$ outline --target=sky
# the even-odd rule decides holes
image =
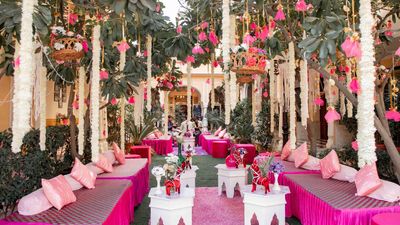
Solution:
[[[179,4],[178,0],[161,0],[164,4],[165,5],[164,14],[170,18],[171,22],[173,22],[175,24],[176,19],[175,19],[178,13],[180,8],[180,4]],[[183,2],[184,2],[184,0],[180,1]]]

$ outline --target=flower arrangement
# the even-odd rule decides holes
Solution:
[[[68,125],[68,117],[66,115],[59,113],[56,115],[56,124],[67,125]]]
[[[275,174],[275,173],[278,174],[282,173],[284,170],[284,165],[280,162],[275,162],[277,161],[273,162],[272,162],[269,167],[269,171]]]
[[[260,169],[262,177],[263,176],[267,176],[270,171],[271,166],[274,159],[274,158],[272,155],[271,157],[267,156],[257,156],[254,160],[257,164]]]
[[[254,39],[246,41],[248,42],[234,47],[231,51],[231,70],[239,74],[247,75],[256,74],[264,74],[267,70],[269,66],[269,62],[268,62],[265,50],[255,47],[250,47]]]
[[[66,31],[63,27],[59,26],[55,26],[51,28],[50,45],[53,51],[51,55],[54,59],[61,62],[65,61],[76,60],[82,58],[87,51],[88,53],[88,44],[86,40],[82,36],[71,31]]]
[[[167,91],[171,91],[179,87],[180,83],[179,79],[175,76],[169,73],[167,73],[160,77],[156,77],[157,85],[156,87],[161,90]]]

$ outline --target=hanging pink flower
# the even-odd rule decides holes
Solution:
[[[194,63],[194,57],[190,55],[189,54],[186,58],[186,63]]]
[[[14,60],[13,65],[14,69],[18,69],[20,65],[20,56],[19,56]]]
[[[321,107],[324,106],[325,103],[324,100],[319,97],[315,99],[314,100],[314,104]]]
[[[248,46],[252,46],[252,45],[256,39],[251,35],[248,33],[247,33],[243,39],[243,43],[247,44]]]
[[[161,5],[158,3],[157,2],[155,10],[158,14],[159,13],[161,9]]]
[[[283,11],[283,7],[282,5],[278,5],[277,9],[278,9],[277,13],[276,14],[274,19],[276,20],[274,21],[282,21],[286,19],[285,15]]]
[[[250,30],[255,31],[257,28],[257,24],[253,22],[250,24]]]
[[[209,24],[208,22],[202,22],[201,26],[200,24],[201,29],[203,29],[203,30],[207,28],[208,28]]]
[[[203,31],[199,33],[198,38],[199,41],[206,41],[207,40],[207,36],[205,32]]]
[[[117,47],[118,51],[121,53],[125,52],[130,48],[129,44],[125,41],[122,41]]]
[[[360,89],[360,87],[358,79],[355,77],[353,77],[351,83],[350,81],[349,87],[352,93],[358,93],[358,92]]]
[[[85,53],[87,53],[89,50],[88,44],[86,40],[83,40],[82,43],[82,47]]]
[[[390,109],[388,110],[390,111],[386,111],[385,116],[388,120],[392,120],[396,122],[399,122],[400,120],[400,113],[394,108]]]
[[[75,100],[72,104],[73,109],[77,110],[78,108],[79,110],[79,105],[78,101]]]
[[[252,74],[252,79],[255,80],[259,77],[258,76],[257,74]]]
[[[72,25],[74,25],[78,20],[78,15],[74,13],[70,13],[68,19],[68,23]]]
[[[260,69],[264,69],[266,66],[266,60],[261,60],[260,62],[259,60],[258,66]]]
[[[395,55],[400,56],[400,47],[396,50]]]
[[[263,97],[267,98],[269,96],[268,91],[264,91],[266,92],[263,92]]]
[[[202,48],[199,43],[196,43],[194,48],[192,49],[192,53],[195,54],[203,54],[205,53],[203,49]]]
[[[100,71],[100,78],[101,80],[108,79],[109,75],[107,71],[103,69],[103,70]]]
[[[112,105],[116,105],[118,102],[116,98],[114,98],[116,97],[112,98],[110,102]]]
[[[388,20],[386,24],[386,28],[385,35],[389,37],[392,37],[393,36],[392,25],[392,21],[390,20]]]
[[[173,84],[171,82],[167,82],[166,85],[167,88],[171,90],[172,88],[173,90]]]
[[[176,31],[179,35],[180,34],[182,33],[182,26],[180,25],[178,25]]]
[[[219,42],[218,38],[214,31],[210,31],[209,36],[209,40],[215,47]]]
[[[146,57],[148,56],[148,51],[146,50],[143,51],[143,56]]]
[[[122,123],[122,117],[120,115],[117,119],[117,123],[120,124]]]
[[[361,53],[360,44],[358,39],[358,34],[354,33],[352,37],[347,37],[345,41],[342,43],[341,47],[345,53],[347,57],[354,57],[359,58],[361,57]]]
[[[272,30],[274,30],[276,26],[276,24],[273,17],[271,17],[269,18],[269,22],[268,26],[269,24],[269,29]]]
[[[135,103],[135,98],[132,96],[130,96],[128,100],[128,103],[132,105],[133,104]]]
[[[214,68],[218,67],[219,65],[218,61],[216,60],[214,60],[213,63],[212,63]]]
[[[351,70],[350,66],[345,66],[344,69],[345,73],[350,73],[351,71]]]
[[[209,77],[206,81],[206,84],[210,84],[211,82],[210,83],[210,79]]]
[[[357,140],[353,141],[351,144],[352,148],[356,151],[358,151],[358,144]]]
[[[298,12],[303,12],[307,11],[307,5],[305,1],[303,0],[298,0],[295,6],[295,10]]]
[[[335,121],[340,120],[341,118],[340,114],[336,111],[334,107],[330,107],[329,106],[328,111],[325,116],[325,121],[326,119],[327,123],[331,123]]]
[[[265,41],[265,40],[269,35],[269,30],[268,26],[264,25],[260,34],[259,37],[260,40]]]
[[[207,47],[204,48],[205,52],[209,53],[210,51],[211,50]]]

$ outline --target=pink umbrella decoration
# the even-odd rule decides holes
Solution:
[[[356,151],[358,151],[358,144],[357,140],[353,141],[351,144],[352,148]]]
[[[100,71],[100,78],[101,80],[108,79],[109,75],[107,71],[103,69]]]
[[[361,56],[361,52],[359,38],[357,33],[355,33],[351,36],[353,37],[347,37],[345,41],[343,42],[341,46],[347,57],[353,57],[360,58]]]
[[[131,104],[131,105],[135,103],[135,99],[132,95],[128,100],[128,103]]]
[[[388,120],[392,120],[396,122],[399,122],[400,120],[400,113],[396,110],[398,109],[392,108],[390,109],[388,110],[390,111],[386,111],[385,116]]]
[[[355,77],[353,77],[351,83],[350,81],[349,87],[352,93],[358,93],[360,89],[360,87],[358,79]]]
[[[121,53],[125,52],[130,48],[129,44],[125,41],[121,41],[121,42],[117,47],[118,51]]]
[[[209,36],[209,40],[215,47],[219,42],[218,38],[214,31],[210,31]]]
[[[118,102],[116,98],[112,98],[110,102],[112,105],[116,105]]]
[[[341,118],[340,114],[336,111],[334,107],[328,107],[328,111],[325,116],[325,121],[326,119],[327,123],[331,123],[335,121],[340,120]]]
[[[207,36],[205,32],[203,31],[199,33],[198,38],[199,41],[206,41],[207,40]]]
[[[203,49],[202,48],[199,43],[196,43],[194,48],[192,49],[192,53],[195,54],[203,54],[205,53]]]

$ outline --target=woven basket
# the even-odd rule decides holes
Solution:
[[[64,49],[58,50],[54,49],[54,43],[52,48],[53,52],[51,55],[52,58],[56,60],[62,61],[66,61],[77,60],[83,57],[84,53],[83,49],[80,51],[76,51],[74,48],[75,43],[79,43],[82,44],[82,40],[77,38],[60,38],[53,42],[55,43],[59,43],[64,45],[65,47]]]
[[[247,75],[243,75],[238,77],[237,78],[237,83],[252,83],[253,81],[252,76]]]
[[[238,52],[240,53],[235,53],[231,54],[231,58],[232,66],[231,71],[235,72],[238,74],[263,74],[267,71],[265,71],[265,66],[261,66],[261,63],[266,61],[267,60],[267,56],[254,53],[246,52]],[[255,60],[255,64],[254,66],[250,66],[246,65],[246,60],[249,58],[254,58]]]

